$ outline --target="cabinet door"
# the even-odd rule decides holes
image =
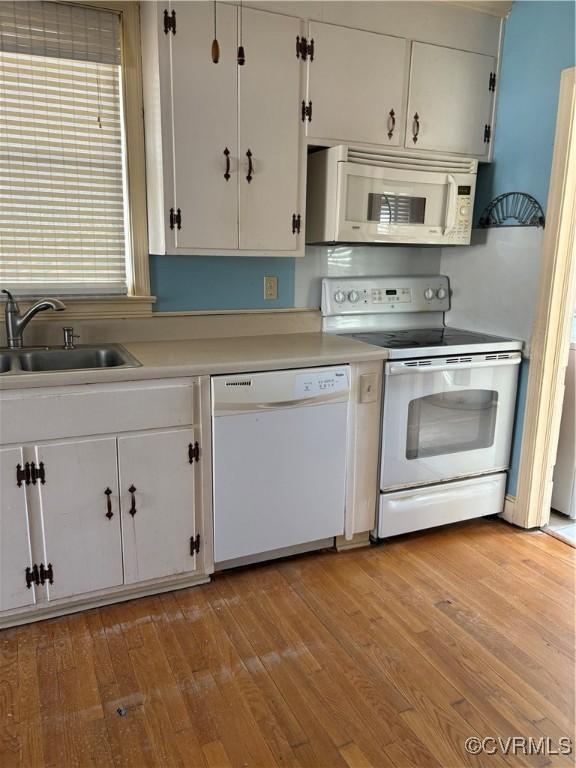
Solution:
[[[35,587],[26,588],[26,568],[32,566],[32,561],[27,500],[25,482],[19,488],[16,477],[17,465],[24,467],[23,449],[0,449],[0,612],[30,605],[35,603]]]
[[[490,75],[496,71],[496,61],[493,57],[422,43],[413,43],[405,146],[410,148],[445,151],[483,157],[488,156],[490,144],[485,139],[485,127],[491,123],[493,92],[490,88]],[[417,132],[417,141],[413,140]]]
[[[174,200],[169,202],[170,191],[166,193],[167,206],[181,209],[181,229],[168,230],[168,243],[172,235],[176,249],[210,248],[238,249],[238,169],[237,146],[237,13],[234,7],[219,3],[217,9],[217,30],[220,47],[220,60],[216,65],[211,59],[211,43],[214,35],[213,20],[213,4],[206,2],[177,2],[170,5],[176,11],[177,34],[169,34],[171,78],[171,105],[173,125],[172,150],[173,154]],[[227,151],[230,169],[226,179]]]
[[[309,37],[314,40],[314,58],[309,63],[308,100],[312,101],[312,120],[306,122],[307,136],[312,137],[334,139],[354,143],[373,143],[392,146],[400,145],[404,125],[404,98],[407,73],[407,59],[408,43],[403,39],[321,23],[314,22],[309,24]]]
[[[45,484],[37,483],[32,492],[38,492],[44,536],[44,552],[36,555],[45,565],[52,564],[54,582],[46,585],[49,599],[53,600],[121,585],[123,581],[120,519],[118,499],[116,441],[111,437],[40,444],[35,447],[35,463],[43,462],[46,480]]]
[[[195,535],[195,462],[189,463],[189,445],[195,443],[195,433],[188,428],[168,431],[143,433],[118,438],[118,446],[122,516],[125,582],[132,583],[195,571],[197,567],[197,558],[191,547],[191,540]]]
[[[239,68],[240,114],[239,126],[241,167],[240,174],[240,248],[244,250],[262,250],[293,251],[299,247],[299,235],[293,232],[292,218],[295,213],[303,217],[299,199],[300,183],[303,161],[300,138],[303,131],[300,113],[304,68],[295,53],[297,36],[301,34],[302,22],[298,19],[245,8],[243,12],[243,42],[246,54],[246,63]]]

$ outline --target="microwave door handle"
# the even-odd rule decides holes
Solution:
[[[453,175],[449,174],[447,177],[448,183],[448,198],[446,212],[446,218],[444,232],[444,236],[452,230],[454,229],[456,217],[457,191],[457,184]]]

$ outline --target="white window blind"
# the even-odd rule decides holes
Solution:
[[[23,295],[50,291],[60,294],[106,294],[127,292],[127,198],[123,125],[120,16],[111,11],[53,2],[10,2],[0,1],[0,285]]]

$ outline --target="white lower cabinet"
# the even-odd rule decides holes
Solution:
[[[25,483],[19,473],[24,472],[25,462],[22,447],[0,449],[0,611],[6,611],[35,604],[35,588],[31,582],[28,588],[26,578],[33,565],[32,560],[27,499]]]
[[[195,503],[194,450],[196,441],[195,432],[189,428],[123,436],[118,439],[118,450],[123,540],[125,583],[131,583],[194,571],[197,567],[196,549],[197,543],[193,511]]]
[[[45,484],[37,483],[32,489],[32,509],[42,521],[42,539],[37,557],[48,569],[51,565],[51,578],[45,583],[47,599],[53,600],[122,585],[123,578],[116,452],[116,439],[111,437],[38,444],[34,447],[35,465],[43,462],[47,475]],[[35,501],[39,501],[39,509],[35,509]]]
[[[0,438],[23,436],[22,445],[4,445],[0,449],[0,627],[41,618],[100,603],[205,581],[213,569],[211,508],[209,378],[137,384],[95,385],[0,394],[0,410],[10,424],[10,414],[24,416],[13,427],[0,430]],[[40,401],[51,404],[38,424],[28,423],[25,413],[37,414]],[[84,414],[82,421],[64,418],[72,406]],[[164,408],[164,392],[171,393],[171,408]],[[30,441],[35,432],[55,439]],[[99,406],[104,398],[108,403],[105,419]],[[117,434],[98,434],[107,431],[114,422]]]

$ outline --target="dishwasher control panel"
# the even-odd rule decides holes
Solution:
[[[298,373],[295,378],[295,388],[294,397],[299,398],[313,397],[346,391],[349,387],[347,367],[339,369],[313,370]]]

